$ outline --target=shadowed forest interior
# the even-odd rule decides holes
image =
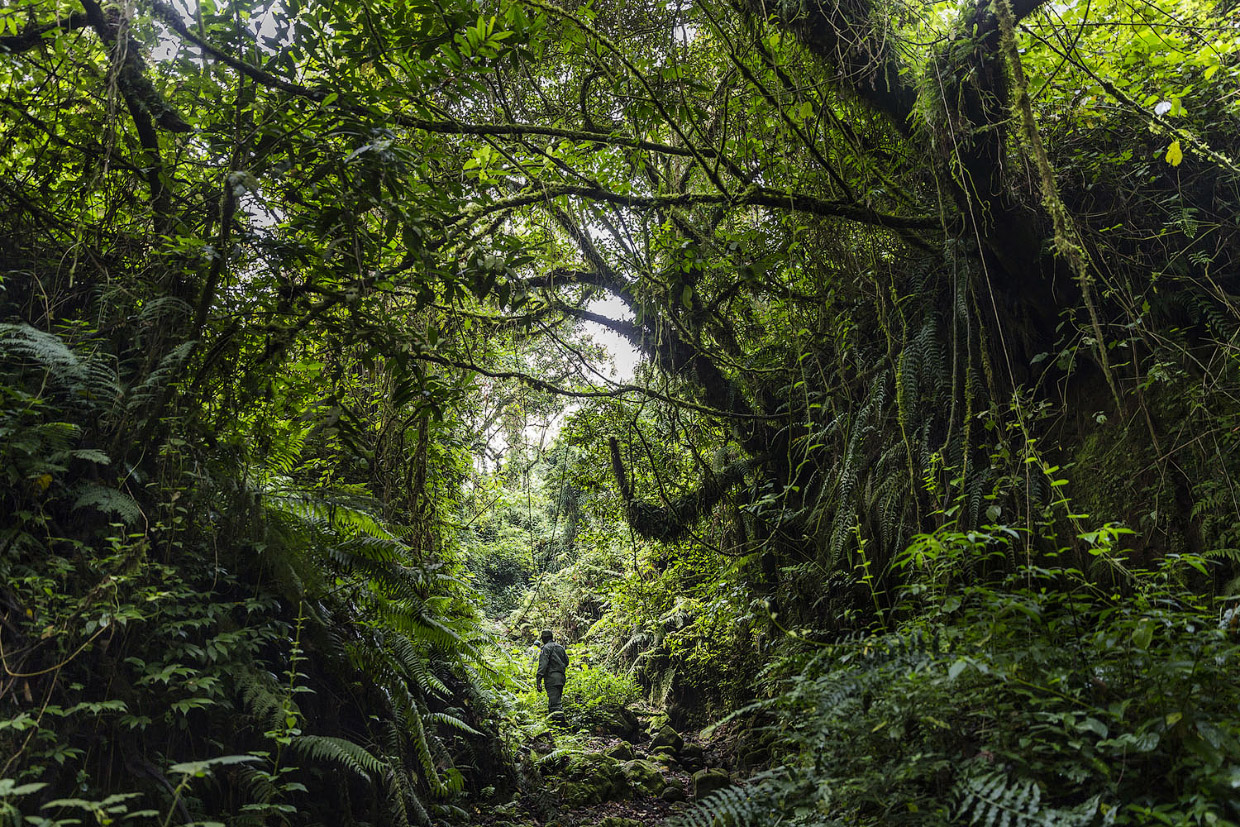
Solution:
[[[1240,8],[1226,0],[0,0],[0,825],[694,825],[1240,825]],[[564,712],[553,716],[534,680],[543,628],[567,648]]]

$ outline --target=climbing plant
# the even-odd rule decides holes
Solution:
[[[1207,573],[1161,593],[1183,605],[1235,580],[1237,365],[1237,17],[1233,3],[1009,0],[930,7],[878,3],[486,0],[72,3],[14,0],[0,7],[0,567],[5,812],[61,819],[155,812],[167,823],[220,814],[267,823],[323,819],[303,790],[328,766],[351,774],[323,806],[357,821],[427,822],[479,778],[505,778],[488,720],[473,583],[491,589],[492,610],[524,606],[503,585],[554,576],[562,609],[661,703],[727,706],[796,628],[811,628],[825,647],[882,629],[875,646],[940,662],[953,650],[909,642],[904,587],[953,588],[963,613],[977,588],[1045,614],[1081,612],[1116,630],[1114,597],[1062,598],[1105,585],[1140,595],[1166,560],[1196,561]],[[1136,819],[1126,779],[1070,779],[1072,801],[1048,792],[1052,769],[960,750],[977,771],[934,784],[974,821],[1082,812]],[[1181,808],[1217,791],[1226,727],[1205,716],[1213,759],[1183,757],[1188,730],[1150,751],[1188,767]],[[1017,537],[915,575],[906,551],[1006,525]],[[586,323],[628,339],[645,361],[630,380],[606,376]],[[949,676],[1006,705],[1019,671],[993,664]],[[1125,529],[1131,561],[1095,555],[1099,532]],[[495,500],[537,462],[541,479],[524,504]],[[727,692],[709,697],[709,674],[725,662],[741,666]],[[563,426],[536,449],[524,432],[536,418]],[[918,808],[929,769],[906,769]],[[1112,663],[1092,638],[1082,662]]]

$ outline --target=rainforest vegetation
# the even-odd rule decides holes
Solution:
[[[0,825],[321,825],[1240,825],[1240,293],[1240,8],[1222,0],[0,0]],[[549,717],[533,676],[540,629],[552,629],[571,655],[563,719]]]

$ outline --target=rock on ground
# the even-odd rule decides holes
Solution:
[[[678,753],[684,745],[683,737],[673,728],[669,724],[665,724],[654,733],[650,746],[652,752],[657,751],[664,747],[670,747],[673,753]]]
[[[686,801],[687,797],[684,788],[677,782],[675,783],[668,783],[660,795],[661,799],[669,803],[673,803]]]
[[[601,753],[582,753],[571,757],[558,782],[551,782],[551,789],[567,807],[574,808],[593,806],[606,801],[628,798],[632,792],[628,779],[617,760]]]
[[[700,800],[714,791],[731,786],[730,774],[726,770],[718,769],[702,769],[692,775],[693,791],[693,799]]]
[[[606,750],[605,754],[621,762],[633,760],[635,757],[631,744],[626,741],[623,741]]]
[[[635,759],[626,762],[622,765],[622,769],[629,782],[635,787],[651,795],[659,795],[666,785],[664,778],[656,765],[648,760]]]

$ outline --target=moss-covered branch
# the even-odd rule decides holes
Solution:
[[[735,486],[740,483],[756,463],[750,459],[739,460],[730,464],[718,473],[707,472],[699,488],[662,505],[654,505],[635,498],[622,459],[618,440],[611,436],[609,443],[613,473],[625,504],[626,519],[634,531],[643,538],[666,542],[674,541],[687,535],[695,523],[708,512]]]

